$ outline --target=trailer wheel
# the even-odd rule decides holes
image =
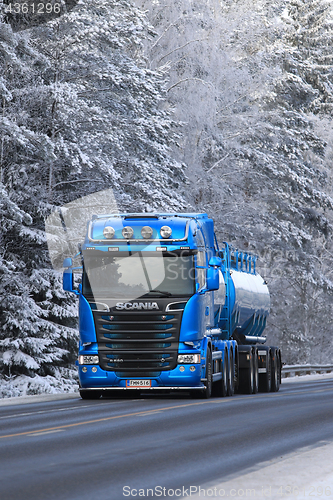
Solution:
[[[228,369],[228,383],[227,394],[228,396],[232,396],[234,395],[235,387],[235,367],[233,349],[231,349],[230,353],[230,357]]]
[[[251,352],[251,356],[249,366],[246,368],[240,368],[239,371],[239,392],[246,394],[252,394],[254,390],[254,374],[253,357]]]
[[[101,394],[99,391],[90,391],[80,390],[80,395],[82,399],[87,400],[95,400],[100,398]]]
[[[280,384],[279,365],[279,360],[277,348],[272,350],[271,363],[271,391],[276,393],[279,389]]]
[[[225,397],[227,396],[228,384],[228,371],[227,362],[228,360],[227,355],[227,351],[225,351],[224,358],[224,360],[222,370],[222,379],[219,380],[213,384],[213,396],[220,397]]]
[[[212,359],[211,352],[210,348],[207,348],[206,359],[206,387],[203,391],[202,393],[202,397],[206,399],[210,398],[212,394],[213,379],[212,374]]]
[[[254,379],[253,388],[253,393],[256,394],[258,393],[259,389],[259,383],[258,364],[258,352],[256,346],[253,351],[253,381]]]
[[[271,388],[271,352],[270,348],[266,348],[267,352],[266,357],[266,371],[265,373],[261,373],[259,377],[259,391],[262,392],[270,392]]]
[[[234,368],[235,372],[235,392],[238,392],[239,384],[239,353],[238,348],[236,345],[235,352]]]

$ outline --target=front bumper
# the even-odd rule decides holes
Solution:
[[[87,370],[84,374],[82,370],[83,366],[79,365],[79,375],[80,385],[82,389],[97,390],[133,390],[137,389],[142,390],[154,390],[158,389],[167,390],[173,390],[177,389],[181,390],[200,389],[204,389],[205,386],[201,380],[202,376],[202,364],[195,365],[177,365],[175,369],[169,371],[161,372],[158,377],[118,377],[115,372],[106,371],[95,365],[86,366]],[[140,387],[136,388],[130,387],[126,387],[126,380],[135,379],[151,380],[151,387]],[[190,366],[195,366],[195,371],[190,371]],[[184,371],[180,371],[180,366],[184,367]],[[92,370],[93,367],[98,369],[94,372]]]

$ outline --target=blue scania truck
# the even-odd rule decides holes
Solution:
[[[225,242],[219,246],[214,231],[214,223],[206,214],[156,213],[94,215],[87,225],[87,233],[77,258],[83,260],[78,267],[70,257],[64,260],[63,289],[75,293],[79,301],[79,345],[78,362],[80,392],[82,399],[93,399],[122,391],[188,391],[195,397],[230,396],[236,391],[249,394],[261,391],[278,391],[281,381],[281,353],[278,347],[266,346],[264,332],[270,306],[270,297],[266,282],[256,271],[256,257],[234,249]],[[74,285],[73,272],[82,272],[82,281],[78,286]]]

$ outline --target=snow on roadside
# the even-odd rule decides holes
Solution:
[[[192,500],[197,500],[201,498],[216,498],[231,497],[236,500],[250,498],[254,500],[260,499],[279,500],[286,498],[293,500],[304,498],[333,498],[333,468],[332,464],[333,450],[333,442],[322,442],[315,447],[308,447],[270,461],[259,464],[245,474],[233,476],[227,480],[219,483],[194,486],[188,490],[189,495]]]
[[[305,382],[315,380],[319,381],[323,379],[333,379],[333,373],[324,373],[322,374],[317,374],[305,375],[295,376],[284,378],[282,378],[282,384],[288,383],[301,382]]]
[[[43,377],[39,376],[32,377],[22,376],[15,377],[8,380],[0,378],[0,399],[22,397],[35,395],[54,394],[77,393],[78,389],[78,379],[76,369],[62,369],[57,372],[56,377],[48,376]],[[333,373],[327,373],[325,374],[319,374],[296,376],[282,379],[282,387],[286,384],[298,382],[304,382],[316,380],[333,379]]]
[[[76,392],[78,388],[77,370],[73,369],[66,369],[62,368],[56,370],[55,376],[48,375],[43,377],[38,375],[31,377],[23,375],[7,379],[3,378],[0,379],[0,398],[25,397],[23,396],[46,394],[56,394]]]
[[[218,498],[231,497],[236,500],[245,499],[280,500],[284,498],[291,500],[298,500],[308,498],[333,498],[333,442],[321,442],[267,462],[261,463],[239,475],[234,475],[222,482],[210,483],[198,486],[193,486],[183,498],[189,497],[193,500],[198,500],[202,498]],[[333,379],[333,373],[326,373],[288,377],[282,380],[282,387],[291,383],[300,383]]]

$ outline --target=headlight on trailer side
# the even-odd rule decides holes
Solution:
[[[178,355],[178,364],[198,364],[201,362],[201,358],[200,354],[184,354],[182,355]]]
[[[98,364],[99,362],[99,356],[97,355],[81,355],[78,357],[79,365],[85,365]]]

